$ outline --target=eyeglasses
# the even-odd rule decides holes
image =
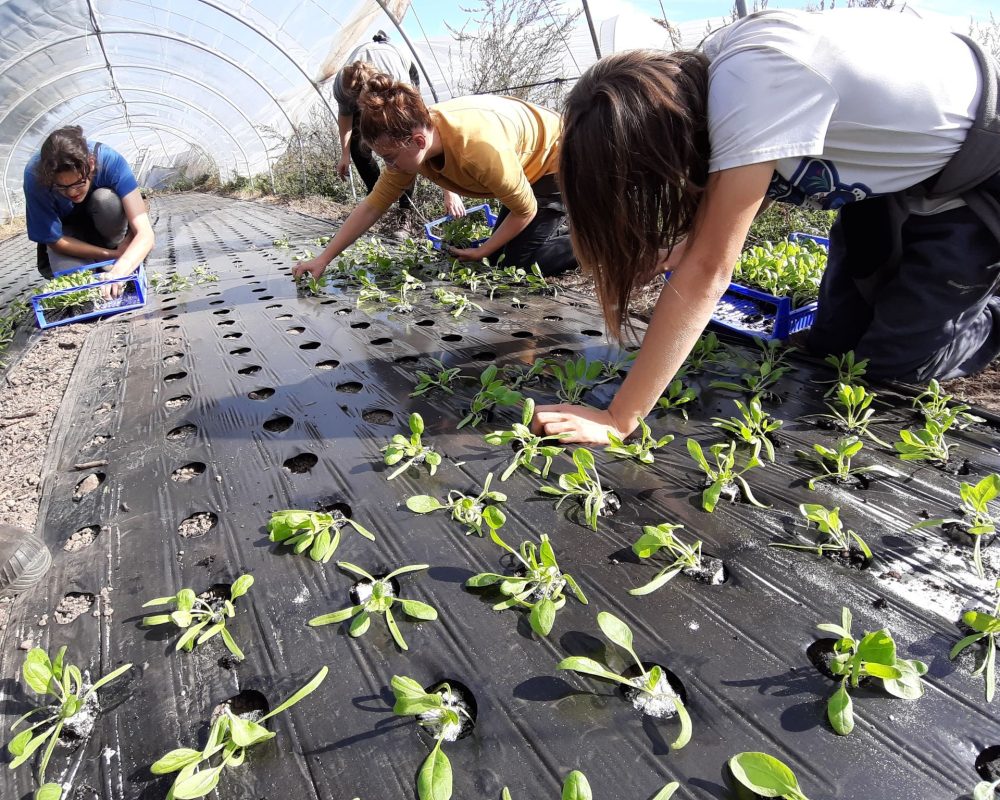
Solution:
[[[64,193],[83,187],[90,179],[89,175],[75,182],[66,185],[53,182],[51,186],[56,191]]]

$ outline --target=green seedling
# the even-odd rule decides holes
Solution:
[[[448,220],[439,226],[439,235],[442,241],[442,246],[448,246],[462,249],[470,247],[477,243],[482,239],[489,238],[492,233],[492,228],[480,217],[471,215]]]
[[[605,452],[623,459],[632,459],[644,464],[654,464],[653,450],[664,447],[675,439],[674,435],[668,434],[657,439],[652,436],[650,429],[643,419],[639,419],[640,433],[638,440],[627,442],[608,431],[608,438],[610,445],[605,448]]]
[[[446,368],[442,362],[435,358],[429,359],[438,371],[434,374],[417,370],[418,382],[409,396],[413,397],[422,395],[434,389],[440,389],[449,394],[453,394],[452,382],[459,377],[460,368]]]
[[[273,512],[268,525],[270,540],[292,547],[297,555],[308,550],[309,557],[316,562],[327,563],[332,557],[340,542],[342,528],[348,525],[358,533],[371,541],[375,541],[375,536],[360,524],[336,511],[332,513],[316,512],[305,510],[285,510]]]
[[[413,307],[409,300],[409,292],[424,290],[425,284],[412,275],[408,270],[403,268],[398,275],[394,288],[397,293],[396,301],[393,310],[398,313],[408,313],[412,311]]]
[[[932,379],[926,389],[913,400],[913,407],[927,420],[949,421],[948,427],[954,426],[960,429],[972,423],[983,423],[984,419],[969,413],[971,406],[962,404],[952,405],[953,396],[944,393],[937,379]]]
[[[325,247],[331,241],[332,237],[328,235],[323,235],[313,240],[313,243],[320,247]]]
[[[964,482],[960,482],[960,491],[962,518],[943,518],[927,520],[914,525],[914,529],[949,525],[964,529],[974,540],[973,558],[977,573],[981,579],[985,577],[981,552],[982,536],[987,535],[995,535],[997,527],[989,508],[989,503],[1000,495],[1000,476],[994,473],[984,477],[974,485]]]
[[[490,279],[496,283],[494,291],[501,289],[508,290],[517,287],[524,287],[529,293],[542,294],[550,294],[554,296],[558,294],[558,287],[548,283],[537,264],[532,264],[528,271],[518,267],[506,267],[494,270],[490,275]]]
[[[779,341],[754,338],[759,350],[758,359],[751,359],[741,356],[739,361],[744,371],[738,382],[730,381],[714,381],[709,384],[711,388],[724,389],[745,394],[751,397],[757,396],[763,399],[776,397],[770,390],[778,380],[793,369],[786,359],[796,348],[784,348]]]
[[[169,276],[157,272],[153,272],[149,279],[151,288],[157,293],[164,294],[178,292],[190,288],[191,282],[188,278],[176,272],[170,273]]]
[[[608,382],[617,379],[625,373],[638,356],[638,352],[622,353],[615,359],[602,362],[602,367],[600,379],[601,383]]]
[[[828,553],[848,553],[853,541],[869,562],[873,557],[872,552],[859,534],[849,529],[845,530],[839,516],[839,507],[830,510],[819,504],[800,504],[799,510],[808,522],[814,522],[823,539],[817,544],[771,543],[774,547],[815,551],[819,556]]]
[[[584,357],[574,360],[569,358],[564,361],[548,360],[547,365],[550,370],[559,383],[557,395],[564,403],[579,404],[584,394],[599,383],[604,367],[603,361],[589,361]]]
[[[831,449],[817,443],[813,445],[814,452],[796,451],[796,456],[821,468],[821,473],[808,479],[807,484],[809,489],[814,490],[816,483],[825,480],[846,481],[852,476],[875,472],[890,475],[895,474],[879,465],[860,467],[852,467],[852,460],[863,448],[863,442],[856,436],[850,436],[840,439]]]
[[[235,658],[242,661],[245,657],[226,627],[226,620],[235,617],[235,600],[247,593],[254,581],[252,575],[244,574],[231,583],[229,599],[199,597],[192,589],[184,588],[173,596],[156,598],[143,604],[143,608],[173,604],[174,608],[170,613],[143,617],[142,624],[149,627],[164,624],[173,624],[185,631],[176,644],[175,649],[191,652],[196,645],[200,645],[218,635]]]
[[[542,375],[547,367],[546,361],[541,358],[536,358],[530,367],[518,364],[504,364],[501,368],[501,375],[503,380],[511,389],[518,390],[522,387],[536,382],[538,378]]]
[[[392,580],[401,574],[427,569],[429,565],[420,564],[401,567],[378,579],[356,565],[346,562],[336,562],[339,568],[359,576],[367,582],[362,590],[360,582],[357,588],[359,603],[339,611],[315,617],[307,623],[313,627],[339,623],[353,618],[349,627],[349,636],[360,637],[369,629],[372,614],[384,614],[387,626],[394,640],[403,651],[409,649],[401,633],[391,608],[397,602],[402,613],[414,619],[430,621],[438,619],[438,611],[428,604],[419,601],[400,598],[394,594]]]
[[[77,725],[84,726],[101,711],[96,691],[129,670],[133,664],[124,664],[91,684],[89,676],[74,665],[65,663],[66,646],[62,646],[53,661],[42,648],[34,648],[27,654],[22,670],[24,682],[34,692],[41,697],[45,704],[31,710],[17,719],[11,726],[12,732],[33,717],[43,716],[15,736],[6,746],[12,758],[8,769],[16,769],[27,761],[45,744],[45,749],[39,760],[36,776],[38,787],[34,794],[34,800],[61,800],[63,787],[57,783],[46,782],[46,771],[59,738],[64,729],[73,730]]]
[[[696,389],[690,386],[686,386],[681,377],[677,377],[668,384],[664,394],[657,400],[657,407],[665,411],[678,410],[686,421],[688,418],[688,412],[686,406],[698,398]]]
[[[450,511],[453,520],[461,523],[467,527],[466,536],[475,533],[483,537],[483,524],[492,531],[498,530],[506,521],[506,516],[497,504],[507,501],[506,494],[489,489],[494,473],[489,473],[485,479],[483,491],[476,496],[466,495],[456,490],[450,490],[447,496],[447,502],[443,504],[435,498],[427,495],[418,495],[410,497],[406,503],[408,509],[416,513],[424,514],[443,509]]]
[[[288,238],[275,238],[272,243],[274,247],[281,249],[286,249],[290,247],[290,242]]]
[[[488,412],[498,407],[512,406],[521,402],[524,398],[521,393],[511,389],[498,377],[498,369],[496,365],[491,365],[480,374],[480,389],[471,401],[468,414],[457,425],[458,429],[470,424],[474,427],[478,426],[484,419]]]
[[[499,584],[500,592],[508,598],[492,606],[496,612],[515,607],[530,608],[529,621],[532,630],[540,636],[546,636],[551,632],[557,612],[566,605],[564,589],[568,586],[580,603],[587,604],[587,599],[577,583],[569,574],[561,571],[558,564],[548,536],[543,533],[537,546],[532,542],[526,541],[516,550],[503,541],[495,531],[490,532],[491,539],[514,558],[520,565],[514,575],[505,575],[494,573],[480,573],[468,579],[464,586],[471,588],[481,588]]]
[[[18,325],[21,320],[27,313],[30,307],[28,303],[21,298],[16,298],[8,303],[5,315],[0,316],[0,354],[8,347],[13,340]],[[0,366],[4,366],[1,361]]]
[[[850,350],[842,355],[829,355],[823,360],[837,372],[837,377],[828,383],[831,384],[823,397],[829,397],[836,392],[840,384],[855,386],[863,385],[863,378],[866,373],[869,359],[863,359],[856,361],[854,351]]]
[[[713,512],[721,497],[725,496],[732,502],[736,500],[740,493],[746,501],[757,507],[768,507],[757,501],[743,475],[751,469],[762,465],[757,448],[753,451],[742,468],[736,467],[736,442],[712,444],[709,448],[714,464],[709,463],[699,443],[690,437],[687,441],[687,450],[706,475],[705,481],[706,487],[702,494],[702,508],[709,513]]]
[[[687,372],[695,373],[704,371],[721,363],[725,360],[725,352],[715,332],[709,332],[700,337],[685,360],[683,369]]]
[[[483,437],[489,445],[508,445],[513,447],[515,451],[513,459],[501,475],[501,481],[506,481],[519,466],[546,480],[554,458],[563,452],[565,448],[548,442],[558,442],[565,434],[542,436],[536,436],[529,430],[535,407],[533,399],[525,397],[522,409],[521,423],[514,423],[511,429],[491,432]],[[536,458],[543,458],[544,462],[541,469],[533,463]]]
[[[473,268],[465,266],[458,266],[458,262],[455,262],[451,271],[447,276],[453,284],[460,288],[464,288],[474,293],[484,288],[489,294],[492,299],[495,288],[492,284],[487,274],[478,272]]]
[[[828,420],[837,428],[845,433],[867,437],[884,448],[890,445],[881,439],[868,429],[871,423],[883,421],[874,417],[875,412],[871,406],[876,397],[875,393],[870,392],[860,385],[852,385],[841,383],[835,386],[835,404],[827,404],[830,414],[818,415],[818,418]]]
[[[733,273],[734,282],[759,289],[777,297],[791,297],[793,307],[798,308],[817,299],[820,281],[827,262],[827,254],[825,248],[810,240],[798,242],[785,241],[764,243],[750,248],[742,253]]]
[[[801,790],[794,774],[783,762],[763,752],[742,752],[731,757],[728,762],[731,773],[738,783],[763,798],[784,798],[784,800],[808,800]]]
[[[593,800],[593,794],[588,781],[583,773],[578,771],[572,771],[566,777],[562,787],[561,800]],[[671,782],[665,785],[651,800],[670,800],[681,785],[677,782]],[[512,800],[512,796],[508,788],[504,787],[501,796],[501,800]]]
[[[960,412],[956,408],[952,408],[939,417],[926,418],[922,428],[899,430],[900,440],[893,445],[900,460],[909,461],[928,461],[943,465],[949,461],[951,449],[958,445],[947,442],[946,432],[958,422]]]
[[[428,465],[430,475],[434,475],[443,458],[433,448],[422,443],[422,435],[424,431],[424,423],[420,413],[412,412],[409,418],[409,425],[412,435],[408,438],[401,434],[395,434],[388,445],[382,448],[386,466],[401,465],[387,476],[387,480],[392,480],[411,466],[418,466],[424,463]]]
[[[673,534],[685,526],[663,523],[656,526],[644,525],[642,534],[632,547],[633,552],[640,558],[650,558],[661,550],[665,550],[673,560],[660,570],[651,581],[640,587],[629,590],[629,594],[639,596],[651,593],[662,587],[678,574],[687,570],[695,570],[701,567],[702,559],[702,542],[699,540],[690,545],[686,544]]]
[[[725,430],[736,443],[748,445],[756,452],[763,450],[769,460],[773,463],[775,459],[774,443],[769,436],[782,427],[782,421],[775,419],[762,409],[759,397],[752,397],[746,405],[737,400],[733,400],[740,414],[739,418],[735,416],[728,419],[714,418],[713,426]]]
[[[57,311],[81,305],[88,302],[98,302],[101,298],[100,290],[95,288],[71,291],[41,300],[41,306],[47,310]],[[57,277],[45,283],[40,292],[45,293],[70,289],[85,286],[99,281],[92,270],[85,270]]]
[[[384,303],[388,302],[392,299],[389,293],[380,287],[370,276],[367,270],[361,269],[356,271],[355,276],[360,286],[358,297],[356,303],[359,307],[362,303]]]
[[[690,741],[692,732],[691,719],[679,695],[671,686],[662,667],[656,664],[647,669],[637,655],[633,647],[633,634],[629,627],[617,617],[607,612],[600,612],[597,616],[598,624],[607,639],[628,653],[640,673],[636,678],[628,678],[614,670],[611,666],[586,657],[567,657],[557,665],[557,669],[568,670],[615,682],[639,693],[635,705],[645,713],[658,717],[670,717],[676,715],[680,724],[680,731],[677,737],[670,745],[671,749],[680,750]]]
[[[572,456],[577,472],[561,474],[558,479],[558,487],[543,486],[538,489],[542,493],[559,497],[556,505],[557,509],[569,497],[576,497],[581,503],[586,521],[593,530],[597,530],[598,519],[602,512],[608,510],[615,497],[614,492],[603,490],[593,454],[585,448],[576,448]]]
[[[835,732],[847,736],[854,728],[853,705],[847,688],[856,689],[862,677],[881,680],[884,688],[891,695],[907,700],[916,700],[924,694],[921,676],[927,673],[927,665],[920,661],[897,658],[895,642],[886,628],[866,634],[861,640],[855,640],[851,635],[852,616],[849,608],[843,607],[841,624],[820,624],[816,627],[838,637],[833,646],[833,656],[829,664],[830,671],[840,679],[837,689],[828,701],[827,710],[828,718]]]
[[[275,732],[268,730],[262,723],[299,702],[318,688],[327,677],[328,667],[323,666],[309,682],[274,709],[256,719],[235,715],[228,707],[212,722],[205,747],[201,750],[178,748],[168,753],[151,765],[150,770],[154,775],[177,774],[165,800],[190,800],[208,795],[217,787],[225,769],[238,767],[244,763],[249,748],[275,737]]]
[[[325,272],[318,279],[314,277],[309,273],[304,273],[298,277],[298,285],[308,293],[313,296],[318,296],[324,293],[324,290],[328,284],[328,276]]]
[[[1000,580],[995,587],[998,591],[998,599],[991,613],[968,610],[963,613],[961,621],[975,632],[958,641],[949,652],[949,659],[954,660],[964,650],[980,642],[984,644],[985,650],[981,664],[974,670],[973,675],[983,675],[985,683],[985,698],[988,703],[993,701],[996,688],[995,666],[996,650],[996,637],[1000,632]]]
[[[447,308],[452,316],[457,319],[465,312],[473,310],[481,312],[483,310],[482,306],[470,300],[465,294],[453,292],[440,287],[434,290],[433,295],[436,302],[440,305]]]
[[[292,256],[292,260],[296,262],[308,261],[315,258],[315,254],[310,250],[306,248],[298,252]]]

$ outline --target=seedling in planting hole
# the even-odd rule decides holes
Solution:
[[[717,336],[714,332],[709,332],[700,337],[685,360],[684,365],[685,371],[694,372],[700,372],[725,360],[725,353]]]
[[[310,559],[318,562],[327,563],[332,557],[340,543],[341,529],[346,525],[351,526],[355,531],[371,541],[375,541],[375,536],[360,524],[342,515],[304,510],[284,510],[272,513],[268,526],[271,541],[280,543],[293,547],[296,554],[300,554],[308,550]]]
[[[561,800],[593,800],[593,794],[588,781],[583,773],[578,771],[572,771],[565,778],[562,789]],[[665,785],[651,800],[670,800],[681,784],[677,782],[671,782]],[[512,800],[512,796],[508,788],[504,787],[500,800]]]
[[[316,296],[323,294],[323,291],[327,285],[329,279],[326,273],[322,274],[318,279],[314,277],[309,273],[304,273],[298,277],[298,285],[311,295]]]
[[[402,269],[397,277],[397,281],[393,288],[397,291],[398,295],[393,310],[399,313],[409,313],[413,307],[408,298],[409,292],[421,290],[425,288],[425,284],[409,273],[406,269]]]
[[[886,691],[893,696],[908,700],[918,699],[924,693],[921,678],[927,671],[927,665],[917,660],[897,659],[895,642],[886,628],[865,635],[861,641],[855,640],[851,633],[852,616],[848,607],[842,607],[842,624],[818,624],[818,629],[835,634],[839,639],[833,644],[833,656],[829,664],[830,671],[841,678],[837,689],[828,701],[827,710],[828,718],[836,733],[847,736],[854,728],[852,701],[848,693],[848,687],[856,689],[862,676],[881,680]]]
[[[565,448],[546,442],[557,442],[567,434],[536,436],[530,431],[530,424],[534,414],[535,405],[533,399],[525,398],[523,406],[521,423],[514,423],[510,430],[494,431],[483,436],[487,443],[493,445],[511,445],[515,447],[514,457],[501,476],[501,481],[506,481],[519,466],[545,479],[547,478],[554,457],[562,453]],[[544,459],[544,466],[540,469],[532,462],[539,457]]]
[[[254,720],[235,715],[228,707],[212,722],[205,747],[201,750],[178,748],[168,753],[151,765],[150,770],[155,775],[178,773],[165,800],[188,800],[209,795],[218,785],[223,771],[227,768],[237,767],[244,763],[247,749],[275,737],[274,733],[261,724],[299,702],[314,691],[326,678],[328,667],[323,666],[309,682],[273,710]]]
[[[248,592],[254,581],[252,575],[244,574],[231,584],[229,599],[219,599],[214,601],[197,596],[192,589],[184,588],[173,596],[156,598],[143,604],[143,608],[173,604],[174,610],[169,613],[144,617],[142,623],[145,627],[171,623],[186,631],[176,643],[175,649],[190,652],[196,645],[200,645],[219,634],[228,649],[239,661],[245,657],[226,627],[226,620],[235,617],[234,601]]]
[[[973,791],[973,800],[995,800],[995,794],[1000,785],[1000,780],[992,782],[982,781],[977,784]]]
[[[954,645],[949,654],[949,658],[953,660],[964,650],[981,641],[985,644],[985,650],[982,662],[974,671],[973,675],[983,675],[985,682],[985,698],[988,703],[994,699],[996,685],[995,668],[996,646],[995,636],[1000,634],[1000,580],[995,587],[998,591],[998,598],[992,613],[981,612],[970,610],[963,613],[962,622],[974,631]]]
[[[769,435],[782,428],[782,421],[775,419],[762,409],[759,397],[752,397],[746,406],[738,400],[733,401],[740,413],[740,417],[735,416],[728,419],[714,418],[713,425],[727,432],[739,444],[748,444],[758,453],[762,448],[771,462],[775,460],[774,444]]]
[[[371,279],[366,270],[357,270],[356,275],[361,287],[357,298],[356,305],[360,305],[367,302],[381,303],[388,302],[391,298],[388,292],[379,287],[376,282]]]
[[[561,571],[557,562],[548,536],[542,533],[539,546],[525,540],[517,551],[503,541],[495,531],[491,531],[491,539],[521,563],[517,574],[510,576],[494,573],[480,573],[468,579],[464,586],[471,588],[480,588],[499,584],[500,591],[508,598],[492,606],[494,610],[499,611],[514,607],[530,608],[529,622],[532,629],[540,636],[547,636],[553,627],[557,611],[565,605],[566,597],[563,590],[567,585],[580,603],[587,604],[587,599],[577,583],[569,574]]]
[[[53,661],[42,648],[34,648],[27,654],[22,670],[25,684],[46,701],[45,705],[37,707],[18,718],[11,726],[12,731],[31,718],[41,714],[45,716],[16,735],[8,744],[8,750],[12,758],[8,768],[17,769],[45,744],[45,749],[39,761],[36,775],[39,786],[34,795],[35,800],[61,800],[62,786],[57,783],[47,783],[45,779],[46,770],[62,731],[67,725],[72,729],[74,724],[83,718],[74,719],[77,715],[96,714],[100,711],[97,695],[97,690],[133,667],[131,663],[121,666],[94,682],[75,665],[65,663],[66,646],[62,646]]]
[[[947,442],[945,434],[958,420],[960,412],[955,409],[950,409],[942,417],[926,418],[923,427],[918,429],[903,429],[899,431],[900,441],[893,444],[900,460],[909,461],[919,460],[935,462],[942,465],[948,462],[951,449],[958,445]]]
[[[914,399],[913,405],[922,415],[927,420],[935,419],[941,421],[950,420],[948,427],[953,424],[960,429],[971,423],[979,423],[984,422],[983,418],[968,413],[970,406],[962,404],[958,405],[951,405],[953,396],[944,393],[937,379],[932,379],[926,389]]]
[[[483,307],[472,301],[465,294],[453,292],[440,287],[434,290],[434,298],[437,303],[448,308],[450,314],[455,318],[459,318],[465,311],[470,310],[482,311]]]
[[[523,386],[534,382],[539,376],[543,374],[547,366],[546,361],[541,358],[536,358],[530,367],[527,367],[516,364],[504,364],[501,368],[501,375],[503,380],[511,389],[518,390]]]
[[[272,243],[275,247],[282,249],[286,249],[290,247],[290,242],[288,238],[275,238]]]
[[[400,567],[381,578],[377,578],[356,565],[346,562],[337,562],[337,566],[344,570],[355,574],[369,582],[367,589],[371,593],[365,598],[359,596],[360,603],[339,611],[315,617],[307,623],[313,627],[342,622],[353,617],[348,631],[351,637],[360,637],[369,629],[372,614],[384,613],[388,628],[394,640],[403,651],[409,649],[400,631],[391,609],[394,603],[398,603],[403,613],[417,620],[436,620],[438,616],[437,610],[428,604],[413,600],[408,600],[395,596],[391,582],[397,575],[427,569],[429,565],[421,564]]]
[[[684,419],[688,420],[688,413],[685,406],[697,399],[697,392],[695,388],[684,385],[682,378],[677,377],[669,383],[663,395],[657,401],[658,408],[668,411],[679,410]]]
[[[416,373],[419,379],[414,391],[408,396],[413,397],[422,395],[437,387],[449,394],[453,394],[452,383],[459,376],[460,368],[446,368],[442,362],[434,357],[430,359],[438,371],[434,375],[417,369]]]
[[[736,442],[715,443],[708,448],[715,465],[710,465],[699,443],[690,437],[687,441],[687,449],[689,453],[706,474],[706,487],[702,494],[702,508],[709,513],[713,512],[721,496],[725,492],[730,501],[735,501],[740,491],[746,501],[757,507],[767,508],[754,497],[743,475],[751,469],[761,465],[759,458],[759,451],[756,447],[741,470],[736,468]]]
[[[458,430],[470,423],[474,428],[482,422],[487,412],[497,407],[516,405],[522,401],[523,397],[520,392],[512,390],[501,380],[497,378],[498,370],[497,365],[491,365],[480,374],[480,390],[473,398],[470,404],[469,412],[457,425]]]
[[[960,485],[961,509],[963,513],[963,518],[947,518],[927,520],[912,526],[916,529],[920,528],[950,525],[964,530],[975,539],[973,555],[975,567],[980,578],[985,577],[981,553],[982,536],[996,534],[996,524],[989,510],[989,503],[1000,495],[1000,476],[994,473],[986,476],[974,485],[962,481]]]
[[[867,428],[871,423],[881,421],[874,417],[875,411],[870,407],[877,396],[860,385],[851,385],[842,383],[835,386],[835,404],[826,404],[832,413],[819,415],[818,418],[830,420],[839,429],[847,433],[862,436],[866,436],[879,445],[889,447],[888,443],[882,440]]]
[[[604,367],[603,361],[588,361],[584,356],[578,359],[567,359],[563,362],[552,359],[548,359],[548,367],[559,382],[557,396],[566,403],[579,404],[584,394],[598,384]]]
[[[682,529],[684,525],[662,524],[655,526],[644,525],[642,535],[632,546],[633,552],[641,558],[649,558],[662,549],[666,550],[674,560],[658,572],[651,581],[640,587],[629,590],[629,594],[638,596],[652,593],[663,586],[679,573],[686,570],[697,570],[702,564],[702,543],[699,539],[689,546],[674,535],[674,531]]]
[[[330,242],[332,237],[328,235],[324,235],[312,240],[316,245],[320,247],[324,247]]]
[[[454,741],[462,730],[462,716],[471,720],[469,713],[453,692],[448,683],[442,683],[428,694],[419,683],[409,677],[396,675],[390,681],[395,700],[392,712],[399,716],[415,716],[429,731],[434,730],[435,743],[431,752],[420,767],[417,776],[417,795],[419,800],[448,800],[452,795],[452,770],[450,761],[442,749],[442,741]]]
[[[827,552],[836,553],[848,553],[853,540],[869,562],[873,557],[872,552],[862,538],[852,530],[845,530],[839,516],[839,507],[830,510],[819,504],[800,504],[799,511],[808,521],[816,523],[818,530],[827,539],[815,545],[784,543],[772,543],[771,546],[789,549],[814,550],[819,556]]]
[[[292,260],[296,262],[307,261],[312,259],[315,257],[313,252],[308,249],[304,249],[292,256]]]
[[[639,670],[639,675],[634,678],[627,678],[615,671],[610,666],[586,657],[567,657],[557,665],[557,669],[569,670],[612,681],[639,692],[642,696],[636,701],[637,708],[653,716],[664,717],[677,716],[681,729],[675,741],[670,744],[671,749],[680,750],[691,740],[692,727],[690,717],[678,693],[673,690],[662,667],[654,664],[648,671],[633,650],[633,636],[631,630],[622,620],[607,612],[600,612],[597,616],[598,624],[607,639],[627,652]]]
[[[794,774],[783,762],[763,752],[741,752],[728,759],[728,765],[733,776],[740,784],[760,796],[767,798],[784,798],[784,800],[808,800],[801,790]]]
[[[617,359],[602,362],[601,382],[607,382],[617,378],[630,367],[632,363],[638,356],[638,352],[621,354]]]
[[[869,359],[864,359],[856,361],[854,351],[850,350],[840,356],[829,354],[823,361],[837,371],[837,376],[834,380],[830,381],[831,385],[823,397],[829,397],[837,391],[839,384],[856,385],[863,385],[862,379],[866,372]]]
[[[830,479],[842,482],[853,476],[871,472],[879,472],[884,474],[893,475],[891,471],[877,465],[862,467],[851,467],[851,460],[863,447],[863,442],[856,436],[848,436],[839,440],[832,449],[817,443],[813,445],[814,452],[797,451],[795,455],[820,467],[821,474],[809,478],[807,484],[809,489],[814,489],[817,482]]]
[[[408,509],[416,513],[427,513],[441,509],[450,510],[453,519],[467,526],[466,536],[474,532],[483,537],[483,523],[491,530],[497,530],[502,527],[506,520],[505,514],[496,504],[507,500],[506,494],[489,489],[494,474],[489,472],[484,483],[483,491],[476,496],[466,495],[456,490],[450,490],[447,497],[447,503],[443,504],[435,498],[427,495],[411,496],[406,503]]]
[[[539,488],[539,492],[560,497],[556,504],[557,509],[568,497],[577,497],[582,504],[585,518],[592,529],[597,530],[598,518],[608,505],[610,498],[614,497],[612,492],[603,490],[593,454],[585,448],[574,449],[572,459],[577,468],[576,472],[559,475],[558,487],[544,486]]]
[[[675,437],[671,433],[657,439],[651,436],[650,428],[641,418],[639,422],[640,430],[640,436],[638,440],[627,443],[622,439],[608,431],[608,439],[611,444],[605,448],[605,452],[624,459],[633,459],[645,464],[654,464],[653,450],[661,448],[672,442]]]
[[[740,377],[740,382],[726,381],[714,381],[709,384],[711,388],[725,389],[763,398],[774,397],[770,389],[783,375],[792,370],[786,359],[789,354],[795,351],[795,348],[787,348],[783,350],[780,342],[776,340],[766,341],[756,337],[755,342],[761,351],[759,360],[754,360],[743,357],[741,360],[745,371]]]
[[[424,430],[424,423],[419,413],[413,411],[409,418],[409,424],[411,435],[408,440],[403,434],[395,434],[388,445],[381,449],[385,455],[385,464],[389,466],[402,462],[400,466],[387,476],[387,480],[392,480],[408,468],[424,463],[428,465],[430,475],[434,475],[443,458],[430,446],[423,445],[421,438]]]

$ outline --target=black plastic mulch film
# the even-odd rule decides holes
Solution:
[[[623,509],[593,531],[582,525],[571,500],[555,511],[553,499],[537,494],[540,479],[519,472],[497,488],[509,494],[502,536],[513,545],[549,533],[561,568],[579,580],[590,605],[570,599],[547,639],[533,635],[522,612],[492,612],[495,596],[462,588],[468,576],[510,567],[490,539],[469,536],[445,513],[414,515],[403,504],[410,495],[479,491],[488,472],[502,473],[511,449],[485,445],[481,435],[515,419],[509,410],[477,429],[454,430],[475,388],[410,399],[416,371],[435,357],[475,375],[491,363],[528,365],[539,355],[614,356],[593,303],[566,292],[557,296],[475,297],[484,310],[453,318],[423,298],[411,315],[355,307],[355,293],[331,289],[321,298],[299,296],[287,274],[293,250],[234,248],[230,233],[261,243],[247,205],[208,199],[167,198],[156,202],[157,226],[183,274],[200,261],[221,275],[221,281],[154,299],[147,310],[95,329],[82,352],[50,443],[39,529],[55,555],[47,581],[17,601],[0,647],[7,724],[30,706],[20,675],[24,638],[53,650],[66,643],[70,660],[101,675],[128,661],[137,669],[101,691],[104,713],[85,748],[57,750],[48,779],[72,781],[71,799],[163,798],[172,778],[151,776],[148,765],[174,747],[203,747],[212,708],[243,691],[258,691],[274,706],[326,664],[331,672],[321,688],[271,724],[278,737],[254,749],[246,765],[224,771],[219,798],[409,798],[431,742],[411,719],[393,717],[390,678],[399,673],[423,683],[456,680],[471,690],[479,712],[473,734],[445,746],[455,773],[455,798],[498,798],[505,784],[517,799],[555,797],[568,770],[584,770],[598,799],[646,800],[669,779],[682,782],[678,797],[732,798],[723,764],[735,752],[763,749],[788,763],[809,798],[956,799],[972,790],[978,753],[1000,742],[1000,724],[967,660],[949,661],[948,650],[960,636],[954,612],[909,601],[886,571],[891,562],[955,597],[958,610],[989,602],[966,548],[949,560],[940,555],[955,549],[938,530],[908,531],[920,512],[950,516],[962,477],[902,462],[871,444],[859,462],[886,464],[901,474],[856,491],[823,484],[809,492],[791,452],[835,437],[800,418],[821,409],[826,372],[799,360],[767,408],[784,421],[777,463],[746,475],[766,510],[722,503],[713,515],[700,510],[700,475],[683,447],[685,435],[707,444],[723,438],[709,418],[735,414],[731,393],[705,391],[687,423],[675,414],[650,417],[654,433],[678,434],[649,468],[597,455],[602,481],[621,495]],[[345,625],[307,628],[307,619],[348,606],[352,577],[268,542],[265,526],[273,510],[338,506],[377,534],[374,544],[346,529],[336,556],[378,575],[406,564],[427,563],[431,569],[402,576],[403,595],[437,607],[437,622],[399,621],[411,650],[399,651],[380,618],[362,638],[348,638]],[[849,737],[835,736],[826,720],[825,703],[834,686],[806,658],[819,622],[839,622],[842,604],[854,610],[856,636],[886,625],[896,638],[901,656],[929,663],[925,696],[910,703],[864,687],[854,691],[857,727]],[[670,751],[678,723],[645,718],[605,682],[554,669],[562,657],[602,653],[596,614],[604,609],[631,625],[640,657],[668,667],[685,686],[695,731],[687,748]],[[221,645],[175,654],[176,630],[141,628],[142,602],[189,586],[199,593],[248,571],[257,579],[228,628],[247,655],[244,663],[225,667]],[[676,523],[727,564],[728,582],[714,587],[680,576],[650,596],[629,596],[657,570],[629,551],[643,524]],[[842,507],[842,518],[876,550],[876,564],[862,573],[811,553],[768,548],[768,542],[790,540],[802,501]],[[434,478],[419,467],[388,483],[380,449],[416,409],[424,416],[425,438],[447,456]],[[995,431],[978,426],[952,436],[976,476],[1000,469]],[[94,595],[93,608],[66,625],[51,616],[64,594]],[[0,777],[0,797],[28,798],[34,778],[27,765]],[[907,400],[900,398],[889,422],[876,426],[883,439],[914,419]],[[185,518],[214,514],[210,531],[187,539],[177,533]],[[98,534],[89,547],[64,552],[66,539],[85,527]],[[91,472],[101,473],[99,488],[73,501],[74,488]],[[181,255],[204,230],[215,234],[202,257]],[[554,399],[552,383],[529,390],[540,403]],[[286,214],[267,230],[268,242],[285,232]],[[565,455],[554,464],[550,479],[573,468]],[[101,458],[108,465],[79,472],[73,464]],[[608,385],[588,397],[600,406],[614,390]],[[186,465],[190,481],[171,478]],[[264,425],[282,415],[290,425]]]

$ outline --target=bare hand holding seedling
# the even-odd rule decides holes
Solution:
[[[318,281],[328,265],[321,263],[317,257],[309,260],[300,262],[292,269],[292,276],[294,280],[298,280],[303,274],[308,273],[316,280]]]
[[[609,433],[621,439],[625,438],[631,431],[621,431],[609,411],[564,403],[536,407],[532,429],[535,434],[560,435],[564,443],[599,444],[607,444]]]

